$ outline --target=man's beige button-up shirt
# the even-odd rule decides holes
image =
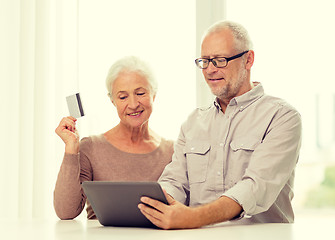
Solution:
[[[301,118],[299,113],[291,106],[281,99],[266,95],[261,84],[257,83],[256,87],[243,95],[232,99],[223,114],[217,101],[208,109],[196,109],[182,126],[178,140],[175,144],[172,162],[166,167],[159,181],[165,190],[178,201],[191,206],[195,206],[211,202],[224,195],[238,202],[243,207],[243,218],[238,221],[253,222],[293,222],[294,218],[291,202],[293,195],[294,170],[298,160],[301,141]]]

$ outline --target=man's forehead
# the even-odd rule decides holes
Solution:
[[[201,50],[201,55],[204,56],[228,56],[232,53],[233,49],[233,37],[230,30],[228,29],[225,29],[218,31],[208,34],[204,39],[202,43]]]

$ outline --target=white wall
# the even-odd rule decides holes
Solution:
[[[181,124],[195,107],[196,103],[194,61],[195,55],[194,51],[195,47],[195,3],[189,0],[185,1],[174,0],[170,1],[158,1],[154,0],[136,1],[82,0],[79,4],[79,33],[78,37],[79,55],[79,66],[78,70],[79,82],[79,89],[82,93],[83,101],[87,116],[81,120],[81,124],[85,125],[86,129],[83,134],[97,134],[107,131],[119,122],[115,109],[107,96],[107,91],[105,87],[105,77],[110,66],[119,58],[129,55],[136,55],[148,62],[151,67],[158,82],[158,91],[154,105],[154,109],[149,124],[153,130],[165,137],[173,140],[177,138]]]

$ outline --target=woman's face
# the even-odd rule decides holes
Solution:
[[[150,85],[147,79],[142,75],[136,72],[132,72],[122,71],[113,83],[112,94],[112,103],[116,106],[118,114],[120,119],[120,123],[125,125],[130,128],[138,128],[148,123],[149,118],[152,112],[153,101],[155,97],[152,92]]]

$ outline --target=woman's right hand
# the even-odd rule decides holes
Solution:
[[[64,117],[60,122],[58,126],[55,131],[58,136],[62,139],[65,144],[65,153],[73,154],[77,154],[79,151],[79,136],[75,126],[76,124],[77,119],[73,117],[69,116],[70,117]]]

